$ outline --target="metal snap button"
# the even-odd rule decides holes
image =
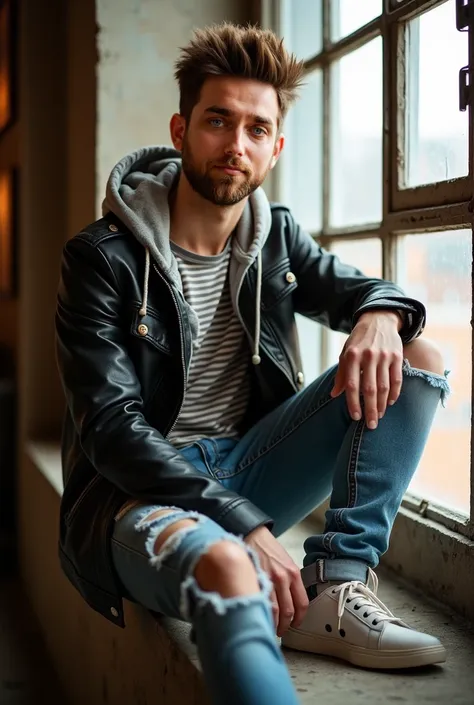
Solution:
[[[114,224],[113,223],[109,225],[109,230],[113,232],[118,232],[118,227]]]
[[[118,611],[115,607],[111,607],[110,610],[111,614],[115,617],[118,617],[119,615]]]
[[[140,324],[137,329],[139,334],[142,336],[146,336],[148,332],[148,326],[144,324]]]
[[[302,372],[298,372],[297,375],[297,382],[299,385],[303,385],[304,381],[304,375]]]
[[[288,283],[292,283],[296,281],[296,277],[291,271],[286,274],[286,280]]]

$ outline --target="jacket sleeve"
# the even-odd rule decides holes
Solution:
[[[337,331],[350,333],[362,313],[371,310],[394,310],[402,313],[404,321],[400,333],[403,343],[407,343],[419,336],[425,327],[426,311],[422,303],[414,299],[406,297],[401,288],[389,281],[367,277],[355,267],[341,262],[337,256],[321,248],[310,235],[301,229],[295,222],[289,213],[289,246],[291,266],[299,284],[294,293],[295,308],[297,312]]]
[[[150,504],[165,504],[198,511],[211,518],[231,533],[246,535],[262,524],[272,527],[272,519],[245,498],[225,489],[219,482],[199,472],[145,419],[140,384],[127,351],[126,334],[121,313],[124,303],[112,267],[99,245],[87,240],[85,236],[77,236],[68,242],[63,251],[56,317],[56,352],[60,376],[66,399],[83,451],[97,471],[129,496]]]

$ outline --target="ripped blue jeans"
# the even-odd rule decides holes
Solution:
[[[375,567],[388,546],[391,529],[403,496],[418,465],[438,404],[450,390],[445,377],[413,369],[405,362],[401,395],[395,405],[387,409],[376,430],[368,430],[363,421],[355,422],[349,416],[345,396],[330,398],[336,366],[261,420],[240,439],[202,439],[181,451],[199,471],[209,474],[226,487],[250,499],[275,520],[273,534],[278,537],[330,496],[324,533],[306,538],[304,566],[315,566],[313,581],[366,579],[367,566]],[[168,508],[165,504],[157,506],[130,505],[117,516],[112,541],[112,556],[126,595],[153,611],[191,622],[207,686],[214,705],[295,705],[299,702],[276,638],[270,602],[271,583],[259,566],[258,559],[240,537],[231,535],[212,520],[196,512],[187,512],[172,506],[172,513],[154,519],[147,518],[156,510]],[[248,552],[256,568],[261,592],[250,596],[226,598],[201,589],[194,575],[195,564],[211,545],[222,540],[235,541]],[[173,533],[155,556],[154,544],[163,528],[183,518],[196,519],[195,524]]]

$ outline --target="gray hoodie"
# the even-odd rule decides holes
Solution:
[[[168,199],[169,192],[179,175],[181,167],[180,152],[165,146],[151,146],[142,148],[123,157],[112,170],[106,186],[106,194],[102,209],[104,215],[111,211],[121,220],[146,250],[146,261],[144,277],[143,300],[139,315],[146,316],[150,257],[176,290],[188,312],[193,339],[197,337],[199,326],[198,318],[195,312],[184,299],[181,280],[176,260],[170,246],[170,217]],[[234,239],[229,274],[231,295],[235,312],[243,322],[237,306],[238,297],[244,276],[251,264],[257,259],[258,265],[256,304],[256,322],[254,339],[249,341],[254,347],[253,363],[259,365],[260,315],[260,302],[262,271],[261,250],[267,238],[271,224],[271,210],[263,189],[258,188],[249,198],[237,227]]]

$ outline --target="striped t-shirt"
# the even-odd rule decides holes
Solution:
[[[201,438],[236,438],[239,434],[239,425],[247,409],[250,388],[248,347],[242,327],[234,311],[231,299],[228,274],[231,254],[231,237],[223,252],[216,256],[201,256],[183,249],[175,244],[171,243],[181,277],[185,299],[195,311],[199,319],[199,334],[193,345],[193,351],[183,405],[176,424],[167,439],[177,448],[182,448]]]

